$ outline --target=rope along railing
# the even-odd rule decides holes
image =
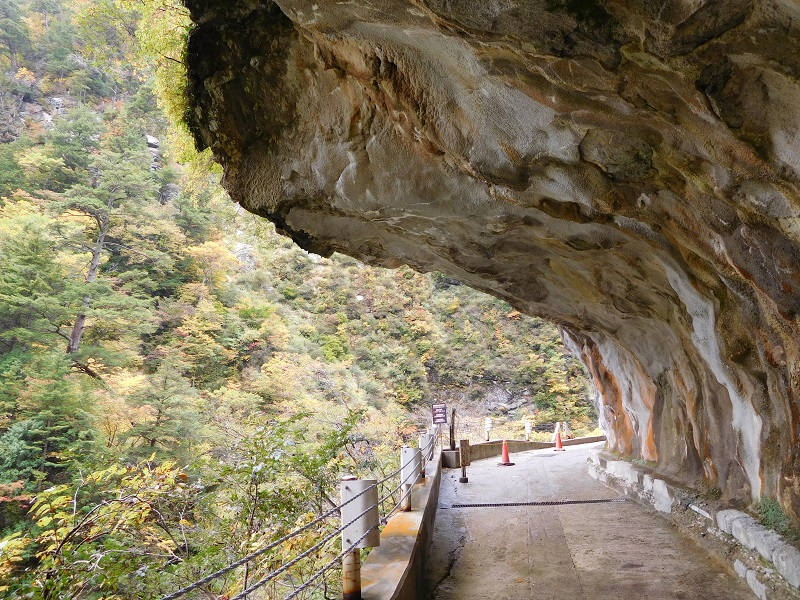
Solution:
[[[301,534],[335,514],[339,514],[342,507],[353,502],[359,497],[369,490],[365,490],[360,494],[337,506],[297,529],[274,541],[265,547],[253,552],[234,562],[173,593],[163,597],[162,600],[174,600],[183,596],[190,592],[201,588],[214,580],[219,578],[248,563],[274,549],[289,540]]]
[[[395,476],[400,475],[400,483],[380,498],[379,503],[381,509],[381,523],[385,525],[390,517],[401,508],[405,498],[405,494],[401,493],[400,497],[395,496],[398,492],[402,492],[404,486],[413,487],[418,481],[424,477],[426,461],[430,458],[437,441],[436,435],[421,436],[419,452],[408,452],[408,450],[415,450],[405,447],[401,451],[401,467],[380,481],[378,485],[385,484]],[[391,500],[395,501],[391,509],[387,511],[382,508]],[[414,469],[416,462],[419,461],[419,467]],[[427,437],[423,444],[423,437]]]
[[[330,541],[339,535],[347,527],[355,523],[369,512],[376,508],[378,504],[372,504],[352,519],[345,525],[328,535],[319,542],[293,559],[287,562],[267,575],[232,598],[231,600],[238,600],[242,598],[246,598],[249,594],[262,587],[280,575],[305,558],[311,555],[316,550],[323,547]]]
[[[394,494],[402,490],[402,488],[406,486],[413,487],[421,478],[421,472],[413,476],[413,480],[409,481],[413,475],[408,475],[403,479],[402,479],[400,484],[379,500],[379,505],[381,506],[385,505],[387,501],[394,498]],[[400,499],[396,501],[390,510],[382,513],[380,520],[382,525],[386,524],[393,514],[402,508],[405,498],[405,494],[402,494]]]
[[[315,554],[321,555],[333,540],[342,535],[344,550],[333,559],[317,570],[286,596],[284,600],[292,599],[313,586],[340,561],[345,560],[343,583],[347,594],[348,583],[352,589],[354,571],[348,574],[347,561],[355,562],[360,569],[360,549],[379,545],[379,527],[386,524],[393,514],[400,510],[411,510],[411,489],[425,474],[425,464],[432,459],[436,445],[438,429],[432,429],[420,436],[419,448],[402,447],[400,467],[379,480],[358,480],[349,477],[342,480],[342,502],[311,521],[263,547],[162,598],[162,600],[175,600],[195,591],[209,593],[207,586],[216,580],[254,561],[326,521],[335,515],[340,515],[342,524],[306,550],[275,568],[229,600],[243,600],[255,591],[276,580],[299,563]],[[385,492],[398,476],[400,483]],[[352,543],[347,535],[360,536]],[[360,591],[360,575],[356,584]],[[379,490],[384,494],[379,499]]]
[[[378,528],[374,525],[362,535],[358,540],[345,550],[344,550],[326,565],[321,568],[311,577],[304,583],[287,596],[284,600],[291,600],[299,595],[303,591],[308,588],[318,579],[337,564],[349,553],[356,549],[361,542],[373,531]],[[237,600],[243,596],[239,595],[230,600]]]

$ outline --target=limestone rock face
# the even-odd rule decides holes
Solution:
[[[585,361],[595,385],[612,447],[623,453],[657,463],[661,472],[688,483],[720,488],[724,497],[746,504],[762,495],[776,496],[795,518],[800,517],[800,175],[800,5],[792,0],[356,0],[350,2],[287,0],[186,0],[197,25],[189,41],[191,126],[199,145],[211,147],[225,169],[225,186],[240,205],[271,220],[305,249],[325,255],[337,250],[372,264],[442,270],[525,311],[560,323],[566,343]]]

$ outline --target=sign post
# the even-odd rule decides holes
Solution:
[[[459,482],[462,483],[468,483],[468,478],[466,472],[466,467],[471,464],[471,457],[470,444],[469,440],[460,440],[460,460],[462,472]]]
[[[450,429],[450,450],[453,451],[455,450],[455,432],[456,414],[456,410],[454,407],[451,412]]]

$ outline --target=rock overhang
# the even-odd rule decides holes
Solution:
[[[798,374],[798,312],[800,308],[800,8],[782,1],[664,2],[656,13],[648,2],[542,0],[477,3],[465,1],[275,2],[186,1],[197,24],[189,43],[191,126],[199,145],[211,147],[225,169],[225,186],[240,205],[270,219],[301,246],[323,255],[337,250],[384,267],[406,263],[421,271],[440,270],[511,302],[518,309],[559,322],[568,345],[584,360],[595,384],[613,448],[658,463],[661,469],[690,482],[720,487],[725,497],[747,503],[763,494],[778,497],[786,510],[800,516]]]

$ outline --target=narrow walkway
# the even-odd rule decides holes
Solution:
[[[679,535],[665,519],[633,502],[572,504],[547,506],[449,508],[454,504],[531,502],[574,500],[597,500],[617,498],[618,493],[589,477],[585,461],[591,448],[602,448],[603,443],[567,447],[563,453],[549,449],[512,454],[513,467],[498,467],[496,458],[476,462],[468,468],[469,484],[458,484],[459,471],[444,471],[431,556],[426,575],[431,600],[671,600],[751,600],[755,597],[743,581],[687,539]]]

